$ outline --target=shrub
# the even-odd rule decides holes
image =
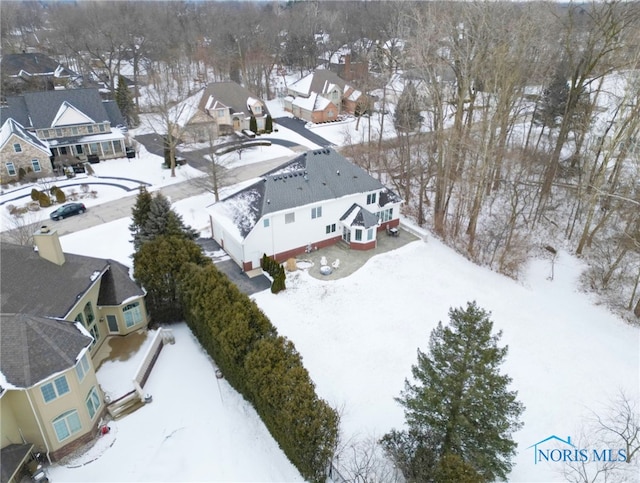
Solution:
[[[18,179],[21,180],[25,177],[27,173],[23,167],[20,167],[18,171]]]
[[[60,189],[59,188],[55,191],[54,195],[58,204],[62,204],[66,202],[66,196],[64,192]]]
[[[40,207],[45,208],[51,206],[51,200],[49,196],[46,193],[42,192],[38,192],[38,201],[40,205]]]
[[[31,191],[31,199],[34,201],[39,201],[40,197],[40,193],[37,189],[33,188]]]

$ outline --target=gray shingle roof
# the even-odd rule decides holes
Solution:
[[[231,108],[232,113],[236,113],[243,112],[248,116],[252,115],[247,106],[247,101],[249,98],[260,99],[248,90],[235,82],[229,81],[227,82],[218,82],[210,84],[205,88],[198,108],[203,112],[210,96],[226,106]],[[263,115],[270,114],[266,105],[263,101]]]
[[[25,444],[11,444],[1,449],[0,456],[0,460],[2,463],[0,466],[0,483],[8,483],[11,478],[14,477],[16,472],[20,470],[21,466],[29,455],[34,445],[30,443]]]
[[[70,368],[74,366],[81,351],[90,345],[92,341],[90,337],[82,333],[74,323],[24,314],[11,314],[1,313],[0,318],[0,327],[2,334],[0,341],[0,370],[8,382],[14,386],[26,388],[34,385],[52,375]]]
[[[378,217],[358,204],[354,203],[344,214],[340,219],[342,221],[346,220],[351,215],[355,212],[353,219],[350,224],[350,226],[361,226],[365,228],[369,228],[378,225]]]
[[[96,122],[108,121],[115,126],[122,123],[122,116],[114,113],[119,111],[112,101],[103,102],[97,89],[93,88],[86,89],[74,89],[24,93],[24,94],[7,98],[7,107],[2,109],[2,121],[11,116],[26,128],[49,128],[63,103],[67,102]],[[112,103],[106,108],[106,103]]]
[[[399,197],[387,189],[379,181],[332,149],[323,149],[306,152],[281,166],[265,174],[259,181],[221,201],[231,207],[237,204],[239,200],[248,200],[241,205],[246,208],[245,212],[230,209],[231,213],[236,211],[234,221],[243,237],[250,232],[257,221],[264,215],[314,203],[340,198],[344,196],[381,190],[385,192],[385,203],[399,201]]]
[[[1,69],[5,75],[12,76],[17,76],[22,69],[29,74],[34,75],[53,74],[61,63],[41,53],[18,53],[4,55],[1,60]],[[60,77],[69,77],[78,75],[68,69],[63,67]]]
[[[107,270],[112,273],[104,279],[105,289],[100,291],[103,300],[113,302],[107,305],[116,305],[130,297],[144,293],[128,276],[127,268],[118,262],[72,254],[65,254],[65,263],[60,266],[41,258],[32,248],[2,242],[0,246],[0,257],[2,264],[0,272],[0,285],[2,289],[0,296],[0,310],[5,313],[21,313],[62,318],[66,316],[76,302],[94,283],[95,275]]]

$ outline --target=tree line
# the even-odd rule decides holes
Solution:
[[[194,241],[196,234],[171,207],[167,199],[160,194],[152,195],[142,187],[132,211],[131,231],[134,245],[134,278],[147,290],[146,301],[153,323],[168,323],[185,320],[202,346],[213,359],[228,382],[251,403],[282,450],[308,481],[325,482],[328,465],[335,451],[338,429],[338,418],[335,410],[316,394],[314,385],[293,343],[282,336],[252,300],[244,294],[202,254],[202,250]]]

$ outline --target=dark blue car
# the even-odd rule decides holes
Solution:
[[[73,215],[85,213],[86,209],[85,205],[81,203],[69,203],[63,205],[59,208],[54,211],[50,214],[50,218],[57,221]]]

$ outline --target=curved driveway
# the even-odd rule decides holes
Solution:
[[[278,124],[293,131],[314,143],[323,147],[329,147],[333,146],[333,143],[322,137],[312,132],[306,128],[306,121],[297,118],[287,117],[280,117],[273,120]]]

